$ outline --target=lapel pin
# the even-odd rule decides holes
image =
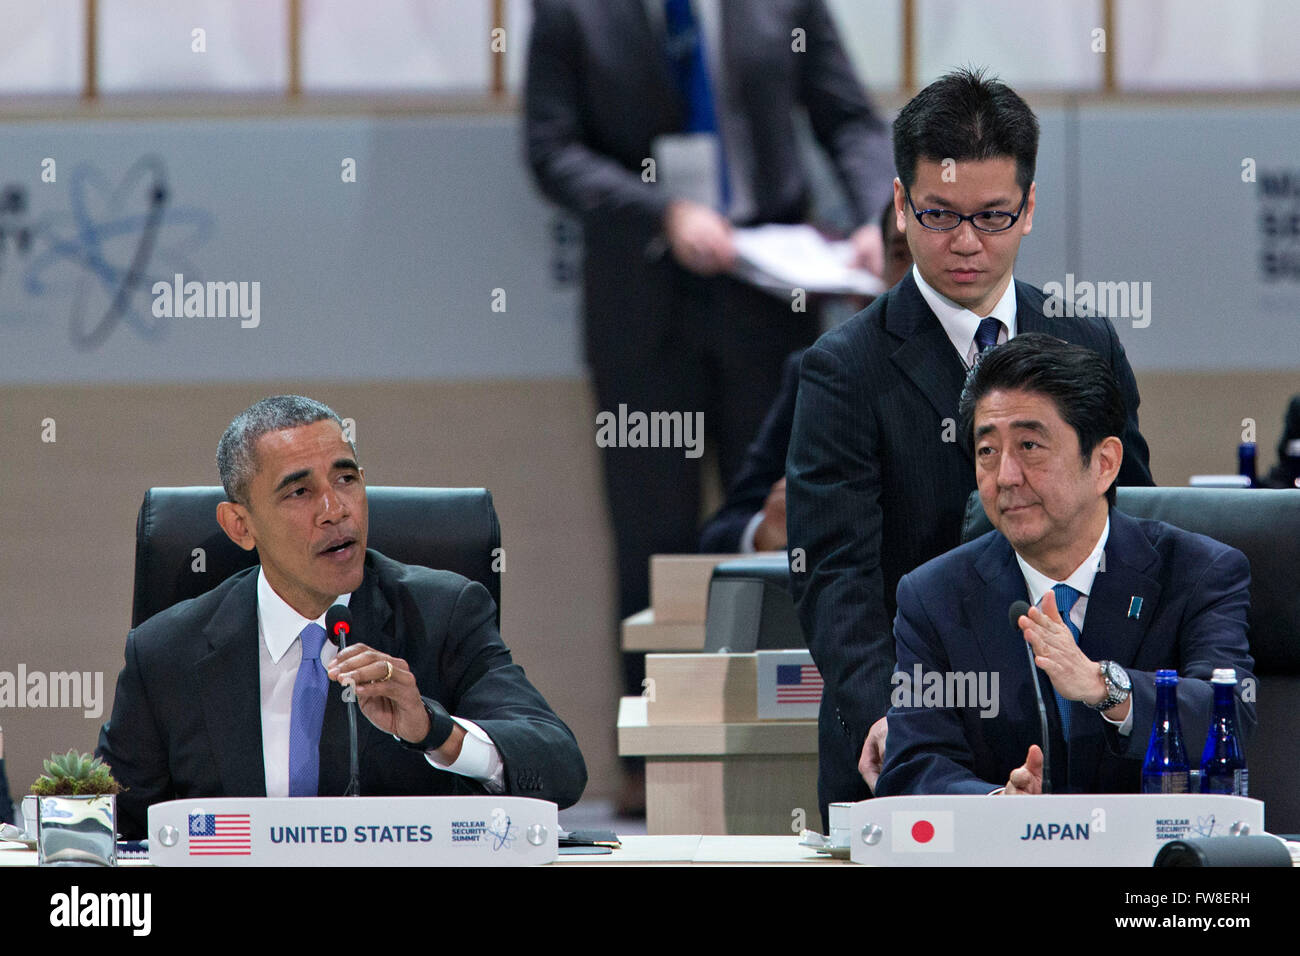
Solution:
[[[1130,620],[1139,620],[1143,599],[1138,596],[1132,596],[1130,600],[1127,616]]]

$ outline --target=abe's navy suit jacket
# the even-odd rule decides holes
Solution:
[[[1197,766],[1208,729],[1214,695],[1209,680],[1215,667],[1233,667],[1237,671],[1239,732],[1247,736],[1256,723],[1253,696],[1239,700],[1244,681],[1253,681],[1247,638],[1249,565],[1240,550],[1158,521],[1135,519],[1112,508],[1103,569],[1096,574],[1080,636],[1080,648],[1089,659],[1117,661],[1132,679],[1132,732],[1123,736],[1095,710],[1071,701],[1071,736],[1067,746],[1050,680],[1040,668],[1033,668],[1045,701],[1051,739],[1053,792],[1139,792],[1142,766],[1154,718],[1156,669],[1177,668],[1179,721],[1190,764]],[[880,796],[907,794],[986,794],[1007,783],[1011,771],[1025,763],[1029,746],[1043,743],[1025,639],[1007,617],[1011,603],[1029,600],[1023,574],[1008,540],[995,530],[923,565],[900,581],[895,627],[898,672],[911,676],[918,662],[924,672],[998,673],[997,716],[982,716],[978,703],[962,707],[900,706],[889,709],[885,765],[875,792]],[[1136,617],[1129,613],[1135,597],[1142,600]],[[920,704],[919,695],[903,703]]]

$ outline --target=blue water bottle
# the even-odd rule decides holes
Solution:
[[[1201,792],[1248,796],[1248,774],[1242,746],[1236,730],[1236,701],[1234,692],[1237,682],[1234,668],[1215,668],[1211,681],[1214,695],[1212,719],[1201,761]]]
[[[1257,475],[1257,447],[1255,442],[1241,442],[1238,450],[1239,466],[1239,475],[1248,479],[1250,488],[1259,487]]]
[[[1189,763],[1181,735],[1177,706],[1177,686],[1179,678],[1176,670],[1157,670],[1155,682],[1156,697],[1155,716],[1142,773],[1142,793],[1189,793]]]

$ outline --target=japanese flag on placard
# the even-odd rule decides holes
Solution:
[[[954,852],[954,824],[952,811],[911,812],[896,811],[891,813],[891,821],[893,848],[895,852]]]

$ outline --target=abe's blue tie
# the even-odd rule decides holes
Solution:
[[[685,109],[684,133],[716,133],[719,146],[719,196],[723,214],[729,208],[730,192],[721,132],[711,87],[702,35],[690,0],[664,0],[666,49],[673,74],[683,98]]]
[[[318,792],[319,772],[319,746],[329,680],[319,658],[326,636],[324,628],[313,622],[304,627],[299,636],[302,650],[302,659],[295,681],[292,699],[289,763],[289,796],[316,796]]]
[[[1058,611],[1062,619],[1072,634],[1077,645],[1080,639],[1080,632],[1070,618],[1070,612],[1080,595],[1076,589],[1064,584],[1058,584],[1053,587]],[[1054,688],[1057,703],[1063,726],[1064,735],[1068,742],[1070,725],[1070,702],[1065,700]]]

